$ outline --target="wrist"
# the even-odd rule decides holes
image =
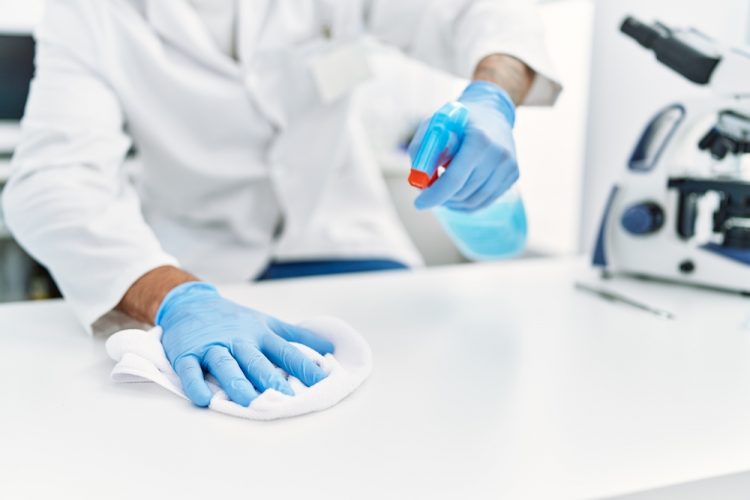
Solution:
[[[518,58],[507,54],[496,53],[485,57],[478,64],[476,68],[472,79],[476,81],[488,81],[496,84],[506,91],[510,96],[515,105],[520,105],[526,98],[536,77],[536,72]]]
[[[139,321],[150,324],[155,324],[156,314],[166,295],[177,286],[190,282],[197,282],[198,278],[191,274],[178,268],[170,266],[162,266],[149,271],[133,283],[115,308]]]
[[[155,314],[154,321],[155,325],[161,326],[163,319],[168,316],[169,312],[185,304],[208,297],[212,298],[220,296],[218,291],[214,285],[205,282],[197,281],[189,281],[181,284],[171,289],[163,298]]]
[[[506,119],[512,128],[515,124],[516,108],[511,96],[500,86],[491,82],[482,80],[478,80],[470,83],[459,98],[459,102],[465,103],[478,102],[490,106],[501,113]]]

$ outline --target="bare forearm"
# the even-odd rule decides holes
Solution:
[[[200,281],[195,276],[178,268],[170,266],[164,266],[152,270],[142,276],[132,285],[116,308],[118,310],[140,321],[150,324],[154,323],[156,314],[161,303],[168,292],[180,284],[193,281]]]
[[[510,96],[516,105],[521,104],[527,96],[536,75],[534,71],[521,61],[511,56],[502,54],[497,54],[488,56],[481,60],[477,67],[473,76],[473,80],[479,80],[488,81],[496,84],[505,90]]]

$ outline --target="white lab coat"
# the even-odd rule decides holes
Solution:
[[[540,72],[528,100],[532,105],[552,102],[559,91],[543,46],[541,28],[531,5],[521,0],[240,0],[237,62],[223,54],[196,13],[185,0],[51,0],[37,30],[37,67],[23,124],[23,137],[13,160],[14,171],[2,197],[7,225],[31,254],[50,269],[64,295],[87,327],[114,307],[135,279],[159,265],[175,264],[216,283],[249,280],[271,261],[320,258],[390,258],[419,266],[420,258],[398,221],[363,131],[351,111],[351,94],[364,70],[360,66],[353,77],[331,54],[342,54],[342,47],[366,46],[363,36],[397,46],[415,58],[467,78],[484,55],[509,52]],[[133,143],[144,167],[134,181],[126,176],[122,161]]]

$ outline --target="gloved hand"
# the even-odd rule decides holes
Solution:
[[[515,107],[509,95],[497,85],[484,81],[474,81],[464,91],[458,100],[469,109],[468,122],[462,144],[446,171],[428,188],[415,199],[415,208],[426,209],[442,205],[454,210],[471,212],[488,206],[512,186],[519,176],[512,130],[515,119]],[[429,119],[422,123],[409,147],[409,154],[414,162]]]
[[[201,282],[189,282],[174,288],[163,300],[157,313],[155,323],[163,328],[161,340],[167,357],[181,381],[185,393],[193,403],[199,406],[208,406],[212,394],[204,379],[203,368],[212,374],[233,401],[245,407],[260,393],[271,388],[288,395],[294,395],[293,391],[276,366],[310,386],[327,377],[323,370],[288,342],[297,342],[306,345],[322,354],[333,352],[334,346],[307,329],[288,324],[264,314],[241,306],[221,297],[213,285]]]

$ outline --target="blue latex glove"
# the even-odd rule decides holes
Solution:
[[[428,188],[422,191],[415,201],[415,208],[427,209],[443,205],[453,210],[471,212],[488,206],[512,186],[519,176],[512,130],[515,119],[515,107],[509,95],[497,85],[484,81],[475,81],[466,88],[458,101],[469,109],[468,122],[462,144],[446,171]],[[409,154],[414,162],[429,119],[422,123],[409,147]]]
[[[216,378],[222,388],[233,401],[247,407],[254,398],[267,389],[272,388],[289,395],[295,394],[276,366],[310,386],[327,377],[323,370],[288,342],[297,342],[308,346],[322,354],[333,352],[334,346],[307,329],[288,324],[264,314],[241,306],[221,297],[213,285],[201,282],[191,282],[180,285],[169,292],[160,305],[155,323],[163,328],[162,343],[167,357],[181,381],[184,391],[191,401],[199,406],[208,406],[212,394],[204,379],[204,368]]]

